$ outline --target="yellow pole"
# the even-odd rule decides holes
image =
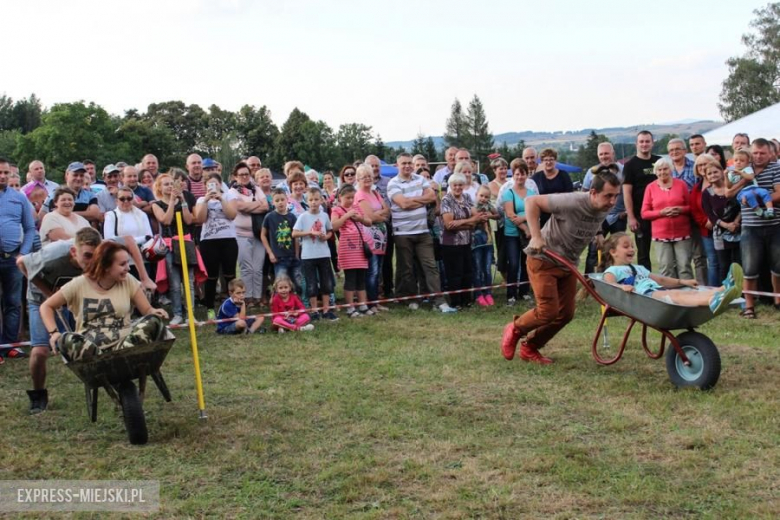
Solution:
[[[184,237],[181,212],[175,212],[176,219],[177,231],[180,240],[178,240],[182,262],[181,263],[183,278],[190,336],[191,346],[193,357],[199,413],[199,418],[204,419],[208,418],[205,412],[205,401],[203,391],[195,326],[195,322],[189,280],[189,267],[186,258],[186,252],[184,240],[181,238]]]

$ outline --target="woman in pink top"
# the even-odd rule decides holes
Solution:
[[[252,233],[252,215],[263,215],[268,212],[269,208],[266,197],[262,189],[253,183],[250,169],[245,162],[240,162],[234,166],[231,177],[234,182],[230,192],[236,196],[237,214],[234,220],[239,251],[238,258],[240,277],[246,285],[246,303],[247,307],[258,304],[263,296],[263,267],[265,260],[265,250],[259,238]]]
[[[660,265],[661,274],[668,277],[683,279],[694,279],[691,267],[692,253],[690,207],[688,188],[685,182],[672,177],[672,165],[668,158],[661,158],[653,165],[657,180],[649,184],[645,192],[641,213],[642,218],[652,222],[652,238],[656,243]]]
[[[367,299],[371,302],[378,300],[379,280],[387,245],[387,228],[385,224],[389,217],[390,210],[382,196],[373,187],[373,173],[370,166],[364,164],[357,167],[357,191],[354,201],[360,208],[364,215],[371,220],[372,224],[365,230],[371,235],[371,239],[368,243],[373,254],[369,261],[369,265],[366,280]],[[389,311],[387,307],[374,303],[370,308],[374,311]]]

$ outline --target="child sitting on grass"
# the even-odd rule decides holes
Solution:
[[[261,326],[264,320],[264,317],[255,318],[246,316],[246,304],[245,299],[246,291],[246,287],[243,281],[239,279],[233,279],[228,284],[229,297],[220,306],[217,318],[221,320],[225,319],[238,318],[238,320],[230,322],[220,322],[217,326],[217,334],[251,334],[256,332],[263,333],[267,331]]]
[[[770,219],[774,217],[774,209],[771,195],[768,190],[758,186],[753,169],[749,166],[751,161],[751,155],[749,151],[742,149],[734,152],[734,170],[728,173],[727,178],[727,187],[731,187],[742,179],[748,181],[748,185],[741,189],[737,196],[740,203],[753,209],[758,217]]]
[[[291,279],[285,275],[278,275],[273,286],[274,292],[271,302],[271,312],[278,315],[273,317],[272,324],[273,329],[280,333],[297,330],[306,331],[311,331],[315,327],[310,323],[310,316],[305,312],[305,308],[302,302],[293,292],[293,285]]]
[[[604,273],[603,280],[614,285],[619,285],[625,292],[634,292],[670,303],[685,306],[708,306],[715,316],[725,312],[729,303],[741,295],[743,272],[739,264],[732,264],[721,288],[692,291],[686,290],[663,289],[667,287],[675,287],[681,285],[692,287],[698,286],[696,281],[675,279],[651,273],[644,266],[633,264],[635,249],[631,238],[627,233],[620,232],[611,235],[606,241],[603,247],[602,261],[599,270]]]

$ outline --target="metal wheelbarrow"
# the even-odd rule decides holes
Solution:
[[[566,258],[546,248],[545,255],[568,268],[575,275],[585,288],[604,309],[593,340],[591,351],[596,362],[603,365],[612,365],[621,359],[633,327],[638,321],[642,326],[642,347],[647,356],[653,359],[660,359],[664,354],[667,340],[671,346],[666,355],[666,368],[671,382],[679,388],[692,387],[707,391],[716,385],[721,372],[721,360],[717,347],[709,337],[695,329],[715,317],[708,306],[698,307],[677,305],[635,293],[627,293],[617,286],[603,281],[602,274],[583,275]],[[608,342],[605,335],[604,346],[599,347],[599,338],[604,330],[608,317],[623,316],[630,319],[617,352],[612,351],[607,355]],[[655,352],[648,347],[647,328],[655,330],[662,335],[659,349]],[[676,335],[671,332],[684,330]]]
[[[146,444],[148,440],[148,433],[141,396],[145,393],[146,376],[150,375],[166,402],[172,401],[170,392],[160,371],[161,367],[176,338],[166,327],[160,340],[126,349],[106,351],[91,359],[84,361],[68,361],[63,357],[67,366],[81,379],[85,387],[87,411],[92,422],[96,422],[99,388],[104,388],[113,401],[122,408],[124,421],[130,444]],[[139,388],[134,384],[134,379],[139,379]]]

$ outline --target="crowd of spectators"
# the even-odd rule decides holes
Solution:
[[[444,163],[433,171],[424,156],[402,153],[396,159],[397,174],[389,178],[381,175],[381,161],[375,156],[321,174],[294,160],[284,164],[284,178],[277,183],[258,157],[247,157],[224,174],[220,163],[192,153],[184,167],[160,172],[157,158],[148,154],[137,164],[106,164],[98,180],[93,161],[72,162],[66,169],[62,186],[46,178],[46,166],[39,160],[31,161],[23,184],[17,166],[0,158],[0,287],[2,291],[2,356],[23,356],[25,352],[7,345],[18,341],[22,326],[23,278],[16,259],[61,242],[73,241],[81,229],[94,228],[107,240],[124,240],[140,247],[158,237],[168,248],[160,262],[144,261],[131,246],[135,274],[149,288],[156,286],[155,302],[169,306],[172,324],[186,323],[183,283],[209,319],[215,319],[229,286],[242,293],[229,307],[261,310],[270,306],[274,279],[281,279],[303,303],[311,320],[297,327],[339,318],[332,310],[337,286],[341,283],[349,317],[361,318],[390,310],[380,300],[400,296],[413,311],[428,301],[437,312],[454,313],[468,306],[495,306],[492,289],[468,290],[494,284],[497,271],[506,282],[506,306],[529,300],[525,250],[529,237],[525,208],[526,199],[535,195],[572,192],[576,188],[569,175],[558,167],[556,151],[526,148],[519,159],[492,158],[490,178],[479,172],[467,149],[447,148]],[[651,270],[651,247],[662,275],[714,286],[732,262],[743,263],[746,290],[756,291],[763,277],[775,293],[780,292],[780,217],[773,208],[780,198],[778,142],[739,134],[734,139],[731,161],[721,146],[707,146],[700,134],[685,140],[670,139],[665,157],[653,155],[653,134],[644,130],[637,135],[637,154],[621,165],[610,142],[598,146],[598,163],[587,170],[582,185],[587,192],[595,174],[610,171],[622,182],[621,196],[598,232],[605,235],[632,230],[640,264]],[[747,293],[742,316],[755,318],[755,297]],[[587,273],[595,267],[597,247],[590,247],[584,266]],[[248,325],[242,331],[266,330]],[[465,290],[445,297],[441,292]],[[191,266],[185,281],[183,265]]]

